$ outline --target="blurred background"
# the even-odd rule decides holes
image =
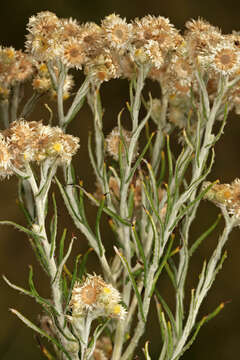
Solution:
[[[54,12],[60,17],[74,17],[80,22],[93,21],[99,23],[104,16],[114,12],[129,20],[149,14],[169,17],[172,23],[180,30],[188,19],[201,17],[222,28],[224,33],[240,29],[240,2],[232,0],[203,0],[199,1],[187,0],[171,0],[165,1],[147,0],[100,0],[83,1],[77,0],[9,0],[1,2],[0,21],[1,45],[23,48],[26,32],[25,28],[30,16],[40,11],[47,10]],[[215,283],[202,307],[201,315],[207,314],[223,301],[228,303],[219,316],[203,327],[191,349],[183,356],[184,360],[218,359],[222,360],[239,358],[240,325],[240,231],[235,229],[227,245],[228,257]],[[14,307],[36,322],[40,309],[33,301],[9,288],[0,278],[0,360],[31,359],[39,360],[44,358],[37,347],[37,343],[33,333],[8,311],[9,307]],[[29,264],[33,265],[35,283],[42,296],[49,296],[48,281],[36,262],[26,237],[12,228],[2,227],[0,241],[0,273],[5,274],[13,282],[21,286],[27,287]],[[216,147],[216,160],[209,180],[218,179],[222,182],[230,182],[240,175],[239,153],[240,149],[240,119],[232,113],[225,129],[225,134]],[[90,111],[85,106],[69,130],[81,138],[81,150],[75,164],[79,178],[83,180],[89,191],[94,191],[94,180],[92,171],[88,164],[86,146],[88,132],[92,127]],[[104,130],[107,134],[116,125],[116,115],[127,99],[127,83],[123,81],[105,83],[103,91],[103,100],[105,109]],[[15,221],[24,225],[24,218],[16,204],[17,194],[17,179],[11,178],[0,183],[1,200],[0,219]],[[193,261],[187,287],[189,292],[196,284],[203,260],[209,257],[213,249],[220,231],[220,226],[215,234],[206,240],[201,246]],[[195,238],[214,221],[218,212],[214,206],[205,202],[200,209],[192,234]],[[147,333],[144,340],[149,339],[152,359],[156,359],[160,345],[160,333],[155,323],[156,313],[153,311]],[[64,209],[59,207],[61,227],[67,227],[69,240],[74,229]],[[173,296],[168,280],[163,276],[159,284],[160,291],[166,298]],[[79,233],[75,233],[79,241],[75,243],[74,254],[83,253],[87,248],[86,241]],[[41,103],[31,118],[39,120],[49,115]],[[89,265],[90,270],[99,271],[94,265],[96,258],[92,254]],[[111,234],[107,228],[110,255],[113,242]],[[94,220],[94,211],[89,207],[90,222]],[[139,350],[139,359],[143,358]]]

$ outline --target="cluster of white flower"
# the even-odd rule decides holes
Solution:
[[[22,119],[12,123],[10,127],[0,133],[0,173],[1,177],[5,177],[14,173],[14,169],[23,169],[26,162],[28,163],[33,161],[42,162],[49,158],[61,162],[69,162],[79,147],[79,138],[66,134],[58,127],[52,127],[48,125],[44,125],[40,122],[28,122]]]

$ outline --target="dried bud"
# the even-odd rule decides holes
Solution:
[[[128,131],[124,129],[121,130],[122,134],[122,138],[118,127],[115,127],[112,131],[106,138],[106,142],[107,150],[110,156],[112,156],[115,160],[119,161],[119,151],[121,151],[122,156],[126,158],[126,151],[125,146],[128,150],[130,144],[131,138],[131,133]],[[133,157],[133,162],[137,155],[137,151],[135,148],[135,153]]]

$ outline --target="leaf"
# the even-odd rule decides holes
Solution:
[[[160,173],[159,178],[157,184],[157,186],[161,186],[159,185],[161,184],[163,180],[165,175],[166,163],[165,155],[164,151],[161,151],[161,162]]]
[[[174,316],[172,313],[172,312],[167,304],[156,288],[155,291],[155,292],[158,299],[165,311],[168,316],[170,321],[175,334],[177,334],[176,325],[175,321]]]
[[[52,314],[56,315],[54,316],[59,316],[59,314],[58,312],[52,304],[51,302],[41,297],[38,293],[34,285],[33,280],[33,270],[32,266],[29,266],[30,269],[29,274],[29,280],[28,278],[29,285],[31,292],[32,295],[38,303],[42,305],[45,309],[46,310],[45,306],[46,307],[50,309]]]
[[[143,150],[138,158],[131,171],[127,179],[126,178],[126,183],[128,183],[132,178],[136,170],[139,166],[139,165],[143,158],[151,143],[152,139],[155,134],[155,133],[156,132],[152,133],[148,141]]]
[[[60,279],[62,274],[63,268],[69,257],[72,249],[73,243],[76,238],[74,237],[72,237],[71,241],[68,248],[67,252],[58,266],[57,271],[54,278],[52,282],[52,286],[56,281],[56,283],[58,287],[60,283]]]
[[[143,310],[143,305],[142,300],[137,287],[133,274],[130,269],[130,267],[126,259],[123,255],[124,254],[120,253],[118,249],[114,246],[114,249],[117,254],[119,257],[121,261],[127,270],[129,277],[134,289],[134,291],[136,295],[138,303],[141,316],[144,323],[146,323],[146,321]]]
[[[59,252],[59,256],[58,263],[60,264],[63,258],[64,250],[64,243],[66,236],[67,231],[66,227],[63,231],[60,241]]]
[[[101,238],[100,227],[100,222],[104,206],[105,202],[105,197],[104,194],[100,203],[100,205],[97,212],[96,221],[95,230],[96,228],[96,237],[98,245],[99,251],[100,256],[104,255],[103,254],[104,249]]]
[[[222,216],[220,213],[217,218],[213,224],[194,242],[189,251],[190,258],[197,249],[205,238],[209,236],[211,234],[218,224]]]
[[[71,358],[67,351],[64,348],[57,340],[49,335],[44,331],[37,326],[29,320],[19,312],[15,309],[10,309],[10,311],[18,317],[23,322],[29,327],[33,330],[38,333],[42,336],[45,337],[55,345],[66,355],[67,359],[71,360]]]
[[[89,255],[93,250],[93,248],[89,248],[85,254],[84,255],[80,264],[78,278],[79,276],[80,281],[81,280],[85,272],[85,269],[87,261]]]
[[[57,227],[57,207],[56,203],[55,194],[53,193],[52,195],[54,211],[54,215],[53,216],[50,224],[51,242],[50,259],[54,256],[55,251],[56,247],[56,243]]]
[[[93,133],[89,132],[88,141],[88,151],[91,164],[94,170],[95,174],[98,179],[102,179],[101,173],[100,175],[95,159],[94,158],[94,157],[92,149],[92,134]]]
[[[137,246],[142,260],[144,264],[144,268],[146,271],[147,267],[146,259],[145,255],[144,250],[138,235],[135,227],[135,224],[133,224],[132,227],[133,234],[136,241]]]
[[[95,349],[96,345],[96,343],[99,337],[102,333],[105,328],[110,321],[110,319],[107,319],[102,325],[102,323],[97,326],[93,333],[91,341],[88,347],[88,350],[86,360],[90,359]]]
[[[169,184],[172,183],[173,173],[173,163],[172,154],[170,146],[169,136],[167,136],[167,149],[168,165],[169,175],[168,182]]]
[[[12,221],[0,221],[0,225],[11,225],[13,226],[20,231],[21,231],[34,238],[36,238],[41,240],[45,239],[42,236],[38,235],[34,232]]]
[[[104,206],[103,209],[104,212],[111,217],[123,224],[128,226],[132,226],[131,225],[130,221],[124,219],[119,216],[119,215],[108,208]],[[75,185],[81,188],[84,193],[91,201],[95,203],[95,205],[100,206],[100,202],[91,194],[87,192],[84,188],[78,185]]]
[[[162,271],[162,270],[166,265],[168,258],[169,258],[173,243],[174,239],[174,236],[171,236],[167,250],[159,267],[154,277],[152,286],[150,294],[150,298],[155,290],[156,284],[159,277]]]
[[[144,352],[145,358],[147,360],[151,360],[151,357],[150,357],[148,349],[149,342],[148,340],[145,344],[144,348]]]
[[[72,291],[75,283],[77,279],[78,267],[79,260],[81,256],[81,254],[77,255],[77,256],[75,260],[74,268],[73,272],[70,286],[68,291],[68,295],[66,301],[65,313],[66,313],[68,309],[68,305],[70,301],[72,295]]]

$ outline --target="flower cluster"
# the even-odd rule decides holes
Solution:
[[[0,176],[4,177],[13,174],[14,170],[20,170],[24,168],[25,164],[34,161],[39,163],[49,159],[56,160],[60,162],[69,162],[74,154],[75,154],[79,146],[79,139],[70,135],[65,134],[59,127],[53,127],[46,125],[44,125],[40,122],[27,122],[22,119],[12,123],[10,127],[0,133]]]
[[[22,82],[30,78],[33,72],[33,62],[31,57],[20,50],[16,50],[12,47],[0,47],[0,100],[4,100],[4,99],[8,98],[12,86],[18,83]]]
[[[233,215],[237,218],[239,219],[240,217],[240,181],[239,179],[235,179],[231,184],[216,184],[212,185],[212,186],[206,194],[205,197],[207,200],[211,201],[218,206],[225,206],[228,212]],[[207,187],[212,184],[209,182],[205,182],[204,186]]]
[[[70,305],[72,310],[72,317],[83,317],[89,314],[93,319],[102,316],[114,318],[123,320],[126,316],[126,312],[124,308],[120,303],[121,299],[119,292],[110,284],[105,283],[101,276],[93,275],[88,275],[85,281],[81,284],[76,282],[73,289],[72,294]]]
[[[222,76],[232,79],[240,75],[240,33],[224,34],[216,27],[201,19],[188,21],[183,35],[173,26],[167,18],[148,15],[140,19],[136,18],[129,23],[118,15],[114,14],[105,17],[99,25],[92,22],[81,24],[71,18],[67,19],[58,18],[55,14],[45,10],[30,18],[27,27],[28,31],[26,45],[26,50],[29,55],[11,48],[0,48],[0,96],[5,98],[9,95],[10,87],[16,82],[26,80],[33,74],[33,63],[35,68],[33,83],[33,88],[39,92],[49,92],[52,97],[57,96],[47,67],[51,66],[57,80],[62,65],[67,69],[84,69],[85,74],[91,77],[94,82],[101,82],[120,77],[131,78],[137,74],[140,66],[145,66],[148,70],[147,77],[159,82],[162,88],[174,101],[174,105],[170,104],[170,109],[173,108],[172,114],[177,114],[179,106],[190,101],[192,92],[198,93],[198,84],[196,80],[196,74],[200,72],[206,78],[209,95],[212,99],[216,96],[218,79]],[[239,87],[239,81],[235,85],[226,96],[231,100],[232,105],[238,113],[240,105]],[[68,98],[69,92],[73,86],[73,78],[67,73],[64,86],[63,97]]]

